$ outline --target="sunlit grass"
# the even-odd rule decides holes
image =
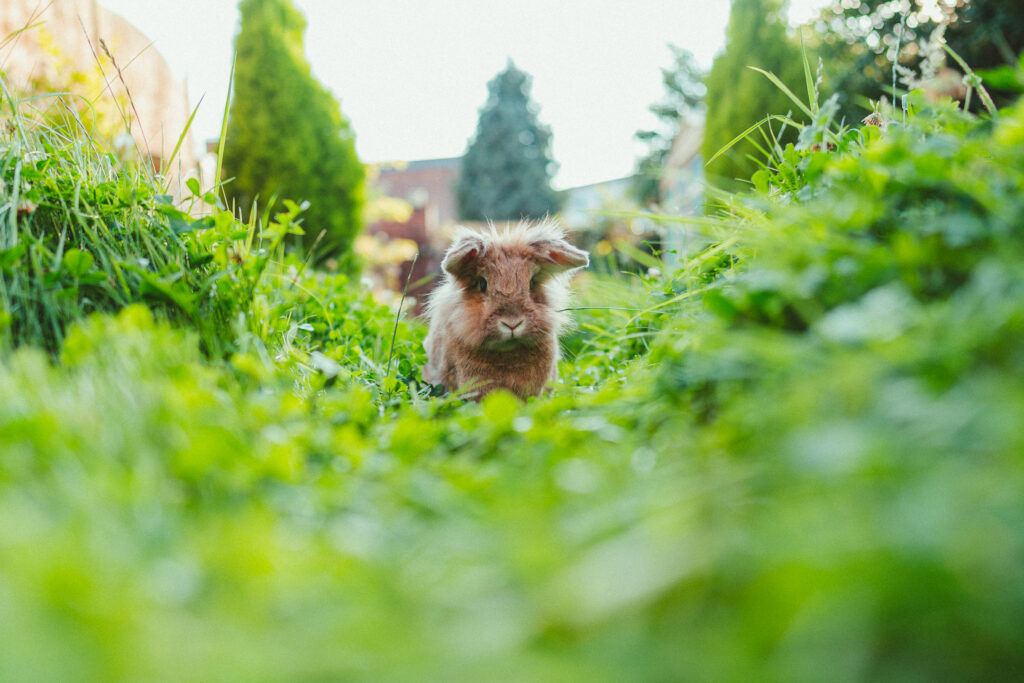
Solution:
[[[1024,108],[1007,109],[991,124],[912,96],[908,127],[841,129],[815,101],[810,132],[789,148],[764,140],[768,155],[749,195],[716,195],[719,207],[705,219],[653,216],[669,229],[686,219],[708,245],[673,268],[631,252],[637,273],[581,275],[558,385],[525,404],[499,391],[474,404],[421,383],[423,325],[376,303],[360,283],[312,268],[280,246],[301,227],[302,207],[282,201],[283,209],[247,226],[222,209],[200,220],[160,198],[160,184],[87,138],[27,119],[13,95],[4,113],[16,122],[0,143],[0,289],[6,345],[0,359],[0,679],[263,680],[276,679],[519,680],[996,680],[1024,667],[1020,526],[1024,525],[1024,382],[1024,254],[1019,237],[1024,189]]]

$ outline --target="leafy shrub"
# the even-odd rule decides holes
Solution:
[[[731,0],[725,48],[715,59],[706,79],[707,91],[704,99],[707,109],[702,146],[703,159],[707,159],[707,174],[718,185],[746,179],[757,169],[756,160],[764,149],[762,141],[750,135],[722,155],[718,151],[769,114],[782,114],[790,104],[783,93],[753,70],[751,66],[774,73],[792,89],[801,83],[800,63],[800,46],[788,35],[782,2],[775,0]]]
[[[918,111],[905,126],[894,123],[880,136],[873,128],[839,141],[836,151],[782,149],[764,194],[733,207],[738,265],[718,278],[702,298],[703,311],[670,321],[651,354],[659,363],[650,381],[696,422],[705,449],[721,450],[749,472],[746,498],[754,513],[733,531],[742,540],[735,557],[710,574],[735,617],[729,639],[747,638],[781,679],[812,678],[815,671],[849,679],[998,678],[1019,665],[1021,597],[1002,532],[1024,521],[1024,509],[1010,492],[1021,483],[1024,428],[1015,416],[1021,404],[1024,262],[1019,226],[1024,225],[1024,107],[1007,110],[994,123],[979,123],[946,105]],[[780,193],[773,182],[796,170],[805,180],[796,192]],[[776,618],[751,623],[758,602],[765,599]],[[846,652],[846,660],[828,662],[828,653]],[[767,596],[783,594],[784,607]]]
[[[305,269],[302,262],[210,226],[186,234],[235,269],[220,276],[250,293],[227,360],[201,354],[202,327],[137,303],[72,323],[55,362],[30,344],[0,356],[0,590],[0,679],[143,678],[262,680],[269,678],[588,679],[878,680],[1009,679],[1024,665],[1022,578],[1024,410],[1024,264],[1020,236],[1024,206],[1024,106],[983,122],[941,106],[920,108],[885,132],[812,125],[797,144],[777,150],[750,196],[734,198],[708,229],[711,246],[676,270],[620,282],[593,276],[582,284],[579,318],[554,395],[520,403],[502,392],[470,405],[417,384],[423,326],[397,317],[344,277]],[[293,226],[301,208],[291,205],[272,225],[276,240]]]
[[[304,55],[303,36],[307,22],[290,0],[239,0],[240,26],[235,39],[236,58],[230,112],[225,135],[224,164],[226,195],[248,219],[256,204],[270,206],[278,198],[310,203],[305,215],[304,231],[289,237],[290,244],[314,251],[318,261],[335,256],[347,271],[358,271],[352,244],[362,226],[361,217],[365,191],[365,171],[356,154],[354,133],[333,95],[316,80]]]
[[[217,275],[210,263],[212,257],[193,231],[204,222],[194,220],[174,206],[171,199],[142,167],[123,165],[84,133],[73,137],[23,116],[18,102],[12,99],[5,129],[0,135],[0,264],[3,286],[0,290],[0,330],[7,344],[33,343],[56,351],[70,322],[91,312],[116,310],[131,303],[145,301],[172,319],[190,322],[203,330],[205,343],[219,348],[220,329],[230,325],[231,318],[246,302],[217,294]]]

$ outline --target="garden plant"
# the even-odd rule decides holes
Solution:
[[[554,392],[523,402],[500,390],[472,403],[422,382],[424,324],[384,306],[349,275],[319,271],[283,247],[302,232],[305,206],[289,202],[243,224],[225,207],[196,220],[187,202],[217,203],[192,183],[185,204],[173,202],[161,177],[118,158],[71,121],[57,128],[32,114],[40,102],[5,90],[0,132],[0,680],[714,680],[843,681],[1009,680],[1024,670],[1024,166],[1024,105],[979,114],[911,92],[904,108],[880,111],[875,125],[843,124],[834,98],[820,102],[807,68],[807,96],[792,98],[794,142],[770,146],[748,192],[720,196],[708,217],[655,216],[669,230],[697,230],[708,245],[677,264],[626,279],[585,274]]]

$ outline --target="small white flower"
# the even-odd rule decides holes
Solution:
[[[134,139],[130,133],[122,133],[115,137],[112,142],[112,145],[117,153],[121,154],[131,149],[134,145]]]

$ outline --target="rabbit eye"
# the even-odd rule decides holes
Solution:
[[[487,291],[487,280],[483,277],[479,277],[477,282],[477,286],[478,290],[482,293]]]

